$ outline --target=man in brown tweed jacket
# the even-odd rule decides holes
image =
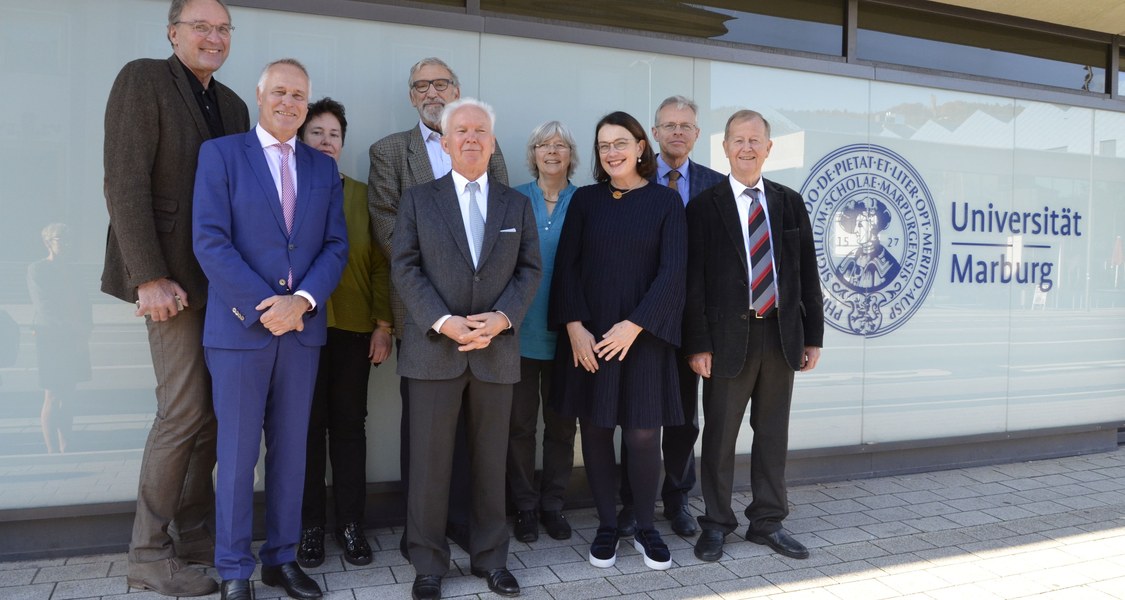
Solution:
[[[405,131],[389,135],[371,145],[368,196],[375,241],[383,253],[390,258],[392,237],[401,197],[411,187],[439,179],[451,171],[450,157],[441,148],[441,118],[445,105],[460,98],[460,85],[457,77],[446,63],[431,56],[420,61],[411,68],[408,80],[408,97],[420,116],[418,124]],[[459,426],[457,446],[463,452],[457,452],[450,497],[449,524],[450,538],[467,551],[469,479],[467,453],[462,422]],[[404,495],[408,486],[409,452],[408,391],[404,378],[399,386],[403,409],[400,433],[400,468]],[[400,352],[406,311],[400,296],[392,284],[391,303],[394,320],[394,329]],[[498,144],[488,164],[488,177],[507,185],[509,179]],[[404,532],[399,550],[406,556]]]
[[[175,54],[166,60],[139,59],[125,65],[114,83],[106,106],[104,148],[104,191],[110,219],[102,283],[103,292],[136,304],[136,316],[145,318],[156,380],[156,415],[145,446],[140,472],[136,513],[128,558],[128,585],[172,596],[207,595],[217,590],[217,583],[199,570],[185,568],[188,563],[211,565],[214,559],[214,538],[205,525],[214,507],[212,473],[215,463],[215,428],[208,373],[203,359],[202,337],[207,281],[192,251],[192,200],[198,151],[204,140],[249,130],[248,107],[234,92],[211,77],[228,56],[231,33],[230,14],[221,0],[172,0],[166,32]]]

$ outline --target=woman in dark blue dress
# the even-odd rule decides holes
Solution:
[[[679,345],[685,281],[686,253],[686,226],[682,201],[673,190],[648,183],[657,166],[643,127],[629,114],[617,112],[605,116],[596,126],[594,176],[598,183],[578,189],[572,199],[556,256],[549,321],[561,330],[556,357],[553,403],[559,414],[579,418],[585,467],[601,523],[590,551],[590,563],[605,568],[614,565],[618,540],[616,517],[616,468],[613,437],[618,426],[630,454],[629,477],[635,488],[637,528],[634,544],[650,568],[667,569],[671,564],[669,552],[652,523],[661,467],[660,436],[661,426],[683,424],[683,415],[679,397],[675,349]]]

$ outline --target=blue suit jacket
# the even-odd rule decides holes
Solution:
[[[727,176],[706,166],[697,163],[689,158],[688,161],[688,168],[690,191],[691,196],[689,201],[702,192],[726,180]],[[654,174],[649,180],[657,184],[658,175]]]
[[[292,235],[287,234],[280,199],[255,129],[248,132],[206,141],[200,151],[194,194],[193,243],[195,254],[209,280],[208,303],[203,340],[206,347],[234,349],[256,349],[266,347],[273,335],[259,323],[260,312],[254,307],[269,296],[289,294],[286,278],[292,265],[295,290],[306,290],[321,307],[337,286],[347,259],[346,227],[342,207],[342,184],[334,159],[299,142],[295,150],[297,197]],[[324,345],[326,337],[326,310],[316,310],[307,315],[303,331],[293,332],[303,345]]]

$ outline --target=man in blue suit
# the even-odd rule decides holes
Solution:
[[[259,123],[251,132],[210,140],[201,147],[194,194],[193,240],[195,253],[210,282],[203,340],[207,365],[212,375],[214,407],[218,421],[215,567],[220,576],[222,600],[253,600],[249,579],[256,565],[251,553],[254,473],[263,428],[266,442],[267,540],[260,550],[263,584],[283,587],[291,598],[311,600],[322,596],[318,584],[303,573],[294,558],[299,535],[307,427],[320,348],[326,341],[326,311],[317,310],[319,303],[327,300],[339,281],[347,256],[346,227],[342,210],[343,194],[335,160],[297,141],[296,133],[306,116],[310,86],[306,68],[291,58],[268,64],[257,85]]]
[[[697,124],[698,107],[693,101],[683,96],[677,95],[666,98],[657,108],[652,129],[653,139],[659,146],[661,152],[657,156],[657,172],[651,181],[670,187],[679,193],[685,206],[694,196],[726,179],[724,175],[688,158],[701,132]],[[688,495],[697,483],[694,447],[700,432],[697,415],[699,378],[689,367],[686,358],[681,355],[679,362],[680,390],[685,421],[684,425],[663,427],[662,450],[665,474],[661,492],[665,516],[669,521],[674,532],[681,536],[693,536],[697,531],[696,522],[688,510]],[[621,496],[623,507],[618,517],[618,524],[622,537],[632,537],[635,532],[635,518],[632,508],[632,492],[627,475],[627,452],[623,444],[621,451]]]

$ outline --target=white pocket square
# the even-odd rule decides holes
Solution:
[[[516,228],[510,228],[506,229],[502,229],[499,233],[513,233],[517,232]]]

